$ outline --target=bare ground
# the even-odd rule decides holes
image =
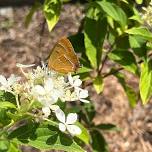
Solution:
[[[45,59],[56,41],[61,37],[73,34],[77,32],[80,22],[83,17],[83,8],[79,6],[65,5],[63,9],[61,17],[59,22],[53,31],[54,32],[48,33],[46,25],[44,31],[43,36],[40,36],[41,31],[44,20],[41,11],[35,14],[32,21],[30,25],[27,29],[24,26],[24,21],[25,17],[28,12],[28,7],[18,8],[14,8],[6,15],[0,15],[0,63],[1,67],[0,69],[0,73],[4,74],[8,76],[12,73],[21,73],[16,67],[16,63],[22,63],[29,64],[37,62],[41,59]],[[90,94],[97,110],[97,114],[94,120],[95,124],[104,123],[112,123],[116,124],[119,128],[123,128],[121,132],[104,132],[104,136],[108,142],[110,148],[110,152],[152,152],[152,101],[147,104],[148,105],[142,106],[139,102],[135,108],[131,109],[129,106],[127,98],[122,88],[118,82],[114,77],[110,76],[104,80],[105,84],[104,90],[102,95],[96,95],[94,91],[91,91]],[[138,79],[127,73],[128,81],[134,88],[138,89]]]

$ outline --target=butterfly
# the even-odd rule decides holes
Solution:
[[[70,72],[76,72],[77,70],[80,66],[80,64],[77,56],[71,43],[67,38],[64,37],[62,38],[56,43],[49,56],[48,61],[48,68],[58,72],[61,73],[66,74]]]

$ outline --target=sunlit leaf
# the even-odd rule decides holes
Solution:
[[[91,8],[90,8],[87,15],[85,19],[84,36],[84,41],[86,50],[86,54],[93,68],[97,68],[98,67],[100,62],[101,62],[102,46],[106,33],[107,27],[107,23],[106,18],[102,17],[101,19],[101,17],[98,13],[97,9]],[[102,29],[104,30],[101,30]]]
[[[125,32],[129,34],[135,35],[139,35],[144,37],[145,38],[149,40],[152,40],[152,34],[147,28],[143,27],[134,27],[132,28],[125,31]]]
[[[145,61],[145,62],[141,64],[141,73],[139,85],[140,90],[140,94],[142,101],[143,104],[146,104],[147,103],[149,99],[152,94],[152,60],[148,60],[150,61]]]
[[[95,89],[98,94],[102,92],[103,91],[104,85],[103,80],[101,76],[97,76],[93,82],[93,85]]]
[[[44,13],[48,26],[49,31],[51,31],[56,24],[58,22],[61,8],[61,1],[59,0],[45,0],[43,8]]]
[[[76,136],[78,138],[84,142],[85,144],[89,144],[90,138],[89,132],[88,131],[81,123],[77,122],[76,125],[80,127],[82,132],[81,134]]]
[[[110,16],[121,25],[124,30],[127,24],[127,17],[125,13],[121,8],[121,7],[116,5],[116,4],[105,1],[97,1],[96,3],[100,6],[102,10],[104,10],[107,14],[108,15]]]

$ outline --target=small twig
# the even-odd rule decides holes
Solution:
[[[103,59],[101,67],[99,69],[98,73],[100,74],[102,71],[106,62],[108,58],[108,54],[111,52],[113,47],[114,47],[115,43],[113,43],[106,53],[105,58]]]
[[[44,17],[41,28],[39,35],[39,49],[41,52],[42,39],[43,33],[44,35],[46,21]]]

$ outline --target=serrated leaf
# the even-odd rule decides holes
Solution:
[[[115,50],[111,52],[108,56],[109,58],[122,66],[127,70],[133,73],[138,75],[138,69],[137,64],[135,58],[132,53],[126,50],[121,50],[117,49],[119,50]]]
[[[126,33],[134,35],[138,35],[142,36],[148,40],[152,40],[152,34],[147,28],[143,27],[134,27],[125,31]]]
[[[108,146],[107,142],[106,142],[104,137],[103,136],[99,131],[95,130],[94,129],[91,133],[92,139],[92,143],[91,143],[93,150],[93,152],[109,152],[109,151],[108,148],[109,150]]]
[[[125,27],[127,24],[127,17],[125,13],[120,7],[113,3],[105,1],[97,1],[96,3],[100,6],[102,10],[104,10],[107,14],[108,15],[110,16],[121,25],[122,28],[125,29]]]
[[[43,7],[43,11],[47,22],[49,31],[51,31],[56,24],[58,22],[61,8],[61,1],[59,0],[45,0]]]
[[[9,136],[10,139],[14,139],[16,143],[21,144],[32,146],[41,150],[61,150],[69,152],[84,152],[84,150],[69,136],[59,131],[59,129],[46,123],[40,124],[42,125],[36,124],[31,122],[26,124],[25,125],[18,128],[12,132],[11,133]]]
[[[152,60],[148,61],[145,61],[145,62],[141,64],[141,73],[139,85],[140,90],[140,94],[142,101],[143,104],[146,104],[151,96],[152,94]]]
[[[103,80],[101,76],[97,76],[93,82],[93,85],[97,93],[98,94],[99,94],[103,91],[104,85]]]

